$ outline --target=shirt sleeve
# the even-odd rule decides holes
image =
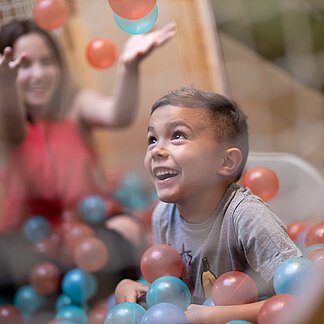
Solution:
[[[249,264],[254,271],[260,274],[263,279],[269,283],[273,278],[274,273],[279,264],[289,258],[303,254],[289,237],[285,226],[283,223],[265,203],[260,200],[250,198],[242,201],[236,209],[234,213],[234,225],[237,237],[238,243],[243,251]]]

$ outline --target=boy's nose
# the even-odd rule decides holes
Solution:
[[[167,149],[164,145],[158,144],[152,149],[151,154],[152,152],[152,158],[163,158],[168,156],[169,154],[168,150]]]

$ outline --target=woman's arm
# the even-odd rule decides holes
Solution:
[[[12,61],[13,55],[13,49],[10,47],[6,47],[2,56],[0,54],[0,132],[0,136],[2,141],[6,144],[16,144],[22,141],[26,134],[26,119],[24,107],[17,90],[16,84],[17,70],[25,58],[24,55]]]
[[[139,95],[139,63],[155,49],[164,44],[175,35],[175,23],[170,23],[161,29],[140,35],[133,36],[127,41],[123,52],[120,56],[117,69],[117,76],[112,97],[108,97],[100,95],[93,91],[87,90],[82,90],[77,100],[77,105],[81,119],[85,121],[87,124],[105,127],[122,127],[130,124],[137,110]]]

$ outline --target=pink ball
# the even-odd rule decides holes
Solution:
[[[248,275],[242,272],[238,271],[230,271],[225,273],[224,273],[216,279],[213,285],[212,290],[212,298],[215,305],[236,305],[249,303],[256,302],[258,298],[258,292],[257,287],[253,279]]]

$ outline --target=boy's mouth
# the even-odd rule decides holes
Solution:
[[[157,168],[153,170],[153,172],[155,176],[158,180],[163,180],[177,176],[179,173],[175,170],[167,168]]]

